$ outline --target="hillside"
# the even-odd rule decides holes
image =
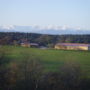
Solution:
[[[63,43],[61,42],[66,43],[90,43],[90,35],[55,35],[41,34],[31,33],[27,33],[13,32],[0,32],[0,44],[5,45],[18,45],[22,42],[26,40],[29,42],[33,43],[37,43],[41,46],[47,46],[52,47],[55,45],[53,44],[59,43]]]

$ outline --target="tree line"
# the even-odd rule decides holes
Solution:
[[[50,35],[40,34],[30,33],[26,33],[12,32],[6,32],[8,33],[4,32],[0,32],[0,45],[18,45],[22,42],[26,40],[29,42],[33,43],[37,43],[41,46],[53,47],[56,43],[90,43],[90,35]]]

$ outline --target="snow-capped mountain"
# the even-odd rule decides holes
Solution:
[[[3,25],[5,26],[0,26],[0,32],[25,32],[34,33],[47,34],[51,34],[55,35],[58,34],[56,35],[67,34],[90,34],[90,30],[85,30],[78,28],[72,28],[65,26],[59,27],[61,26],[50,26],[46,27],[34,26],[17,26],[9,25],[7,26]]]

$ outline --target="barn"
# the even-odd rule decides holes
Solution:
[[[59,49],[68,50],[90,50],[90,44],[86,44],[74,43],[58,43],[55,45],[55,49]]]

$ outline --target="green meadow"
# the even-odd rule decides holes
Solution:
[[[58,50],[50,49],[46,49],[42,50],[44,49],[34,48],[27,48],[21,47],[7,46],[3,46],[5,47],[0,47],[0,50],[5,51],[5,56],[12,61],[14,61],[18,63],[22,63],[24,59],[25,60],[27,61],[32,60],[36,60],[41,61],[39,62],[43,65],[44,69],[46,72],[51,71],[55,71],[55,72],[59,70],[60,66],[61,67],[67,63],[71,64],[74,63],[78,65],[79,65],[82,70],[83,71],[87,74],[86,75],[90,76],[90,52],[88,51],[76,51]]]

